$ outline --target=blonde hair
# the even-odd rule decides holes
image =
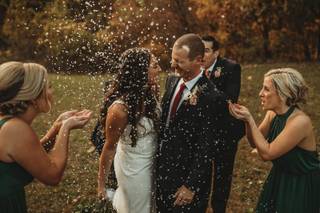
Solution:
[[[290,68],[279,68],[277,69],[273,69],[269,71],[265,74],[265,77],[270,77],[277,92],[280,97],[283,101],[285,101],[288,106],[294,105],[298,105],[300,103],[306,103],[307,95],[308,91],[308,87],[305,82],[305,81],[302,76],[297,70]]]
[[[46,93],[47,75],[47,70],[41,65],[34,63],[7,62],[0,65],[0,94],[4,93],[0,99],[0,114],[18,114],[24,112],[30,103],[29,102],[36,99]],[[48,102],[48,98],[45,96],[46,101]]]

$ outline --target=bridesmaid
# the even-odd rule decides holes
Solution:
[[[251,145],[256,148],[261,158],[266,161],[272,161],[273,166],[264,185],[256,208],[256,212],[266,212],[271,213],[278,212],[303,213],[301,212],[316,213],[320,213],[320,162],[317,156],[315,136],[310,118],[301,110],[299,103],[306,103],[307,87],[301,74],[296,70],[289,68],[271,70],[265,74],[263,85],[259,95],[261,99],[261,105],[267,112],[265,117],[261,124],[257,127],[255,121],[247,108],[241,105],[229,103],[229,112],[236,118],[245,121],[246,127],[246,135]]]
[[[91,113],[88,109],[80,112],[74,111],[69,111],[60,115],[51,128],[43,138],[39,139],[31,126],[34,119],[41,113],[46,113],[51,109],[52,99],[52,89],[48,82],[46,69],[41,65],[33,63],[8,62],[0,65],[0,208],[2,213],[23,213],[27,212],[24,186],[28,184],[35,178],[47,185],[57,185],[61,180],[66,165],[68,152],[68,141],[70,130],[81,128],[90,120]],[[50,151],[48,154],[45,150]]]

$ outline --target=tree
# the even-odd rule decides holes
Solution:
[[[1,0],[0,3],[0,50],[3,49],[7,48],[8,44],[7,45],[6,39],[2,32],[3,30],[3,26],[5,22],[6,13],[8,9],[10,2],[10,0]]]
[[[287,16],[286,26],[290,31],[295,32],[295,40],[297,41],[297,45],[301,47],[297,50],[304,54],[304,60],[308,61],[312,60],[312,48],[316,53],[318,38],[320,35],[320,29],[319,25],[320,21],[320,1],[308,0],[293,0],[289,1],[285,0],[285,12]]]

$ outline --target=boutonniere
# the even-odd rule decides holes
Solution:
[[[217,78],[221,76],[222,67],[217,67],[215,71],[214,70],[214,74],[215,78]]]
[[[195,87],[188,96],[186,100],[188,101],[186,103],[194,106],[197,105],[199,96],[203,91],[205,89],[207,85],[205,84],[201,86],[196,85]]]

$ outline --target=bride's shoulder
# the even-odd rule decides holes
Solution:
[[[117,119],[127,119],[128,115],[128,108],[124,101],[120,100],[116,100],[109,106],[108,110],[107,117],[113,117]]]

